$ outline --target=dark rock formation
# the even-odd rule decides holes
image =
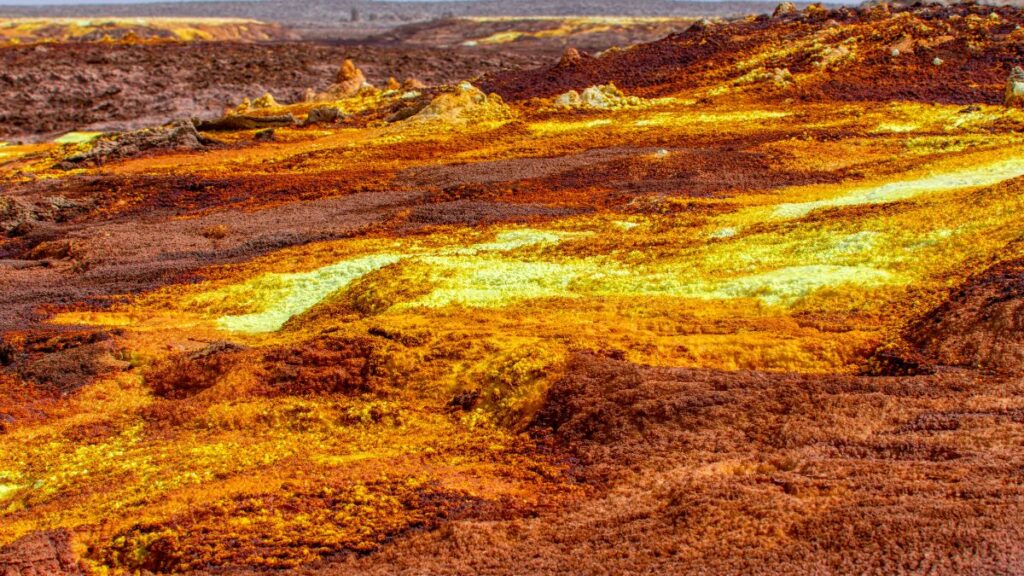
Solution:
[[[109,160],[133,157],[150,150],[167,149],[188,149],[193,150],[202,148],[203,143],[192,121],[186,120],[174,122],[157,128],[148,128],[101,137],[94,142],[89,150],[66,157],[57,167],[70,169],[89,164],[102,164]]]
[[[210,121],[198,121],[195,126],[197,130],[202,131],[262,130],[262,129],[295,125],[297,121],[291,113],[283,115],[258,116],[239,114],[229,114],[218,119]]]
[[[341,119],[343,115],[338,108],[331,106],[318,106],[310,110],[303,124],[305,126],[319,124],[327,124],[334,123]]]

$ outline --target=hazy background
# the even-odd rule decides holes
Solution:
[[[214,1],[221,1],[219,0],[0,0],[0,7],[5,5],[30,6],[57,5],[75,5],[98,4],[125,4],[146,3],[169,2],[191,2]],[[400,1],[417,1],[415,0],[397,0]]]
[[[219,0],[0,0],[0,6],[7,5],[32,6],[53,5],[74,5],[97,4],[126,4],[145,3],[168,2],[190,2],[213,1],[221,1]],[[415,0],[396,0],[399,1],[417,1]]]

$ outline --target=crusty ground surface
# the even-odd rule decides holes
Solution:
[[[0,147],[0,480],[0,561],[24,573],[361,574],[1014,574],[1024,571],[1021,516],[1024,499],[1024,368],[1020,348],[1024,206],[1023,111],[1000,104],[1008,69],[1016,62],[1024,12],[1012,8],[933,7],[819,10],[709,25],[598,57],[571,51],[534,69],[487,73],[474,85],[381,91],[250,111],[255,117],[306,116],[315,105],[336,106],[346,114],[338,123],[203,133],[203,141],[68,166],[90,143]],[[292,45],[224,45],[233,63],[290,53],[323,88],[331,82],[343,49]],[[391,72],[370,71],[396,53],[376,46],[364,60],[371,81]],[[81,53],[156,57],[156,48],[132,46]],[[172,67],[197,56],[188,45],[165,45]],[[456,52],[450,72],[491,66]],[[49,62],[31,47],[4,54]],[[267,75],[291,86],[284,67]]]

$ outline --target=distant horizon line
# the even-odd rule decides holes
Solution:
[[[15,7],[23,8],[30,7],[71,6],[70,7],[136,4],[149,4],[200,3],[235,2],[262,2],[268,0],[46,0],[41,2],[37,0],[0,0],[0,8]],[[748,3],[773,3],[775,0],[666,0],[670,2],[693,3],[721,3],[725,2]],[[438,3],[447,2],[464,2],[485,1],[487,0],[364,0],[364,1],[385,3],[390,2]],[[836,1],[826,1],[825,4],[843,4],[846,2]],[[810,3],[814,0],[798,0],[798,3]]]

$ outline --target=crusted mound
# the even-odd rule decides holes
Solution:
[[[1014,260],[1000,263],[971,278],[938,307],[910,326],[905,334],[905,339],[924,358],[939,365],[980,368],[1017,374],[1024,373],[1024,260]]]
[[[350,59],[346,59],[343,63],[338,72],[334,83],[328,88],[326,96],[330,98],[342,98],[354,95],[364,88],[369,86],[363,73]]]
[[[641,98],[626,96],[612,83],[589,87],[580,92],[571,90],[558,96],[554,101],[555,107],[573,110],[607,110],[618,109],[640,105],[642,102]]]
[[[72,154],[65,158],[59,166],[68,169],[84,164],[101,164],[109,160],[132,157],[151,150],[164,149],[187,149],[194,150],[203,147],[202,139],[191,121],[186,120],[172,123],[161,127],[144,129],[101,137],[90,146],[87,150]]]
[[[424,108],[409,118],[407,122],[413,124],[432,124],[441,123],[451,125],[467,125],[471,123],[490,122],[502,122],[512,120],[515,116],[499,95],[485,93],[468,82],[461,82],[451,91],[439,94]]]
[[[886,7],[825,9],[812,7],[798,13],[784,8],[775,17],[761,16],[726,24],[699,22],[684,31],[661,40],[621,50],[611,50],[598,57],[563,58],[557,65],[523,72],[513,71],[490,74],[481,84],[482,88],[511,100],[546,97],[611,81],[631,94],[654,96],[693,92],[699,97],[711,97],[735,90],[736,85],[759,93],[814,100],[873,100],[892,99],[959,103],[976,102],[1001,103],[1007,75],[1018,60],[1024,17],[1019,9],[960,4],[946,7],[936,5],[894,9]]]
[[[1004,97],[1006,106],[1019,106],[1024,103],[1024,70],[1019,66],[1015,66],[1007,80]]]

